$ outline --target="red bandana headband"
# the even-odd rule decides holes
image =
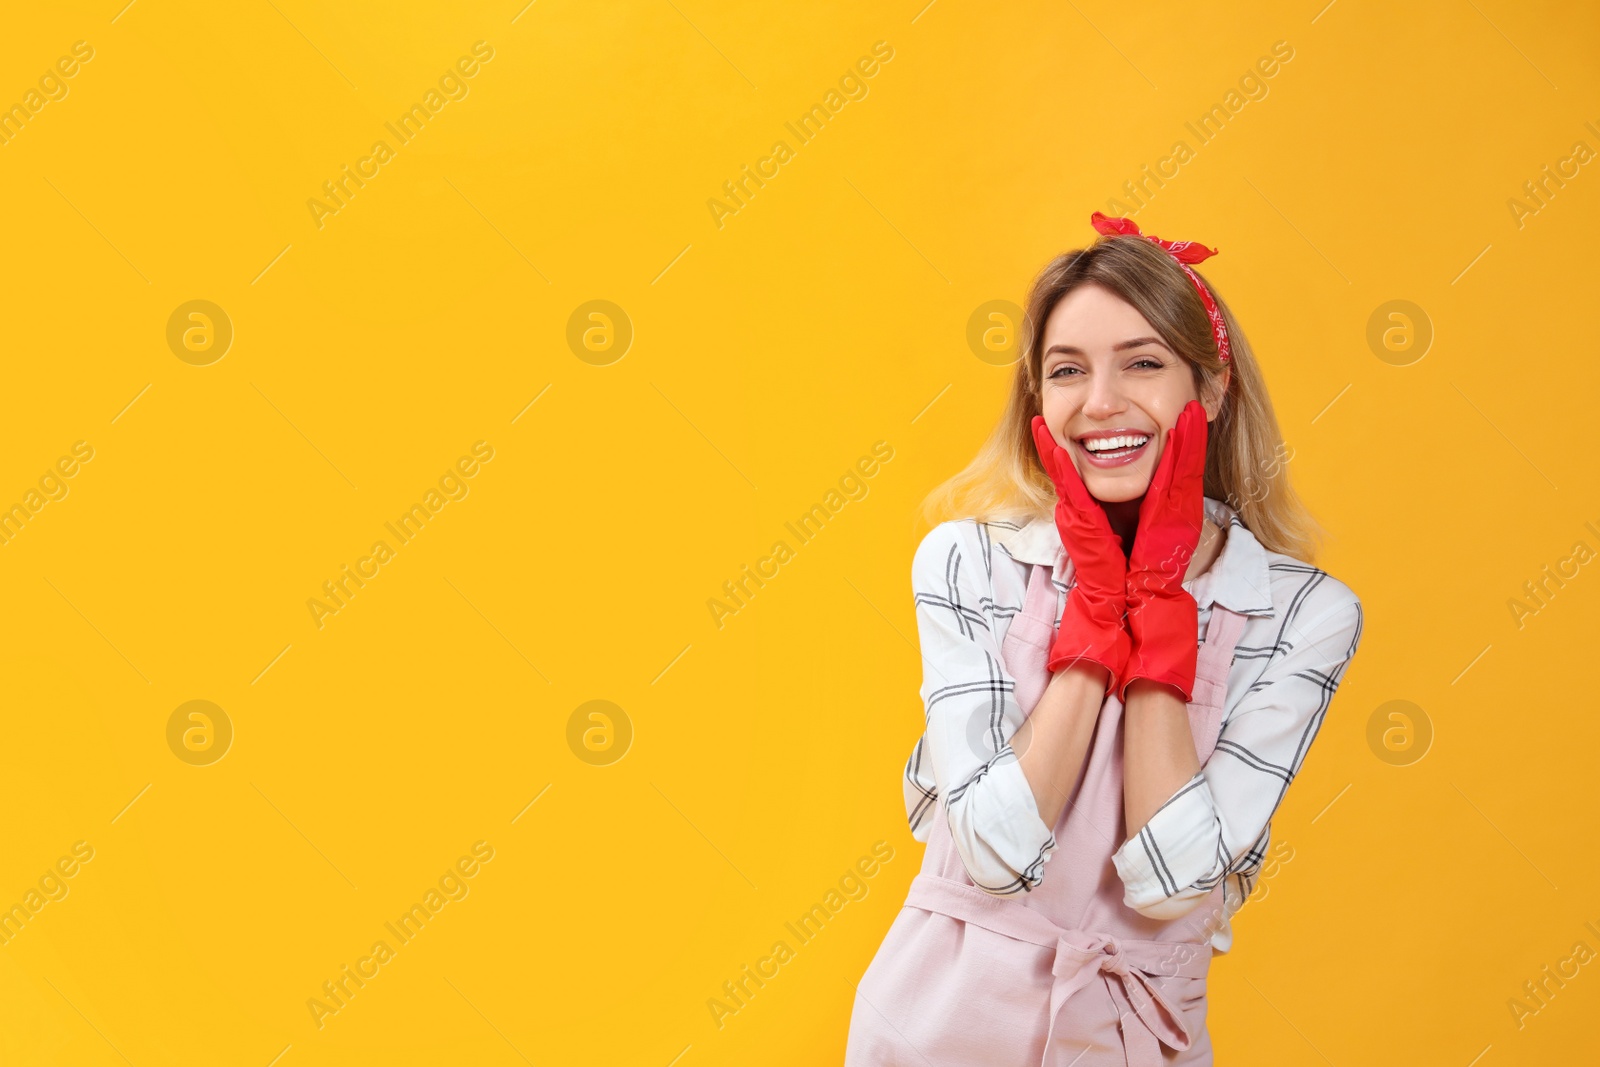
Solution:
[[[1102,235],[1133,235],[1140,236],[1162,247],[1176,260],[1190,279],[1201,298],[1210,320],[1220,360],[1226,364],[1230,359],[1230,347],[1223,317],[1212,296],[1197,274],[1188,265],[1197,263],[1217,254],[1217,250],[1189,241],[1168,241],[1141,233],[1136,223],[1129,218],[1109,217],[1096,210],[1091,217],[1091,225]]]

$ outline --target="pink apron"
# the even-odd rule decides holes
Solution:
[[[1054,831],[1058,844],[1036,889],[1005,896],[990,895],[974,886],[950,838],[942,799],[934,812],[923,864],[905,902],[857,988],[845,1058],[845,1067],[975,1067],[979,1065],[1062,1067],[1194,1067],[1213,1063],[1206,1025],[1206,979],[1223,901],[1221,883],[1190,912],[1174,920],[1151,919],[1123,905],[1124,887],[1111,858],[1126,836],[1122,786],[1122,703],[1109,694],[1097,722],[1083,771]],[[1061,611],[1050,567],[1033,564],[1024,608],[1009,627],[1001,652],[1021,709],[1030,713],[1050,681],[1045,659]],[[1197,659],[1196,681],[1188,710],[1200,765],[1211,755],[1221,726],[1229,668],[1246,616],[1215,603]]]

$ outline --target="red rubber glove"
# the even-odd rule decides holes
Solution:
[[[1207,440],[1207,423],[1204,409],[1197,399],[1185,405],[1167,436],[1165,448],[1143,499],[1127,573],[1128,618],[1132,644],[1124,682],[1117,695],[1126,704],[1126,686],[1138,677],[1175,686],[1186,703],[1191,700],[1197,661],[1198,607],[1193,597],[1181,584],[1198,544],[1204,522],[1203,487]]]
[[[1068,594],[1061,622],[1048,654],[1047,667],[1052,673],[1083,659],[1102,665],[1109,673],[1107,692],[1114,692],[1121,681],[1129,655],[1131,639],[1125,625],[1127,581],[1127,561],[1120,536],[1112,530],[1103,508],[1088,492],[1066,449],[1057,443],[1041,415],[1032,420],[1033,435],[1043,466],[1056,488],[1058,499],[1054,513],[1055,523],[1074,567],[1076,583]]]

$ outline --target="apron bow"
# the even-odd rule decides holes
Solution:
[[[1187,1050],[1192,1040],[1181,1014],[1152,980],[1153,975],[1167,971],[1184,972],[1173,967],[1174,954],[1167,950],[1163,959],[1149,949],[1169,950],[1177,945],[1154,942],[1124,942],[1113,936],[1065,929],[1058,938],[1056,955],[1052,964],[1051,1019],[1045,1062],[1047,1067],[1056,1021],[1066,1001],[1097,978],[1103,978],[1118,1006],[1128,1067],[1161,1067],[1163,1043],[1176,1050]],[[1130,949],[1141,957],[1137,964],[1129,958]]]
[[[952,917],[1026,943],[1056,950],[1051,966],[1050,1021],[1042,1067],[1051,1067],[1056,1024],[1067,1000],[1093,982],[1102,981],[1118,1007],[1128,1067],[1162,1067],[1162,1043],[1178,1051],[1189,1049],[1191,1037],[1182,1015],[1153,980],[1158,976],[1206,978],[1210,962],[1209,946],[1172,941],[1146,941],[1058,926],[1042,913],[1013,898],[987,894],[974,886],[923,872],[914,877],[906,905]]]

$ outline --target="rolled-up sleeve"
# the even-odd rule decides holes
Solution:
[[[1361,601],[1346,587],[1325,575],[1314,622],[1302,626],[1295,618],[1297,602],[1279,627],[1277,648],[1285,648],[1249,687],[1223,725],[1214,750],[1200,771],[1171,795],[1139,831],[1112,855],[1125,889],[1124,904],[1151,918],[1167,920],[1185,915],[1227,877],[1240,874],[1240,889],[1261,862],[1272,818],[1309,751],[1359,643],[1363,619]]]
[[[997,896],[1032,890],[1042,881],[1044,867],[1057,844],[1051,829],[1041,819],[1034,796],[1009,741],[1025,719],[1014,695],[1015,682],[1003,665],[994,625],[995,605],[984,554],[988,538],[969,520],[940,523],[924,538],[913,559],[912,580],[923,667],[921,695],[925,713],[925,734],[912,759],[929,763],[939,799],[943,800],[952,842],[975,886]]]

